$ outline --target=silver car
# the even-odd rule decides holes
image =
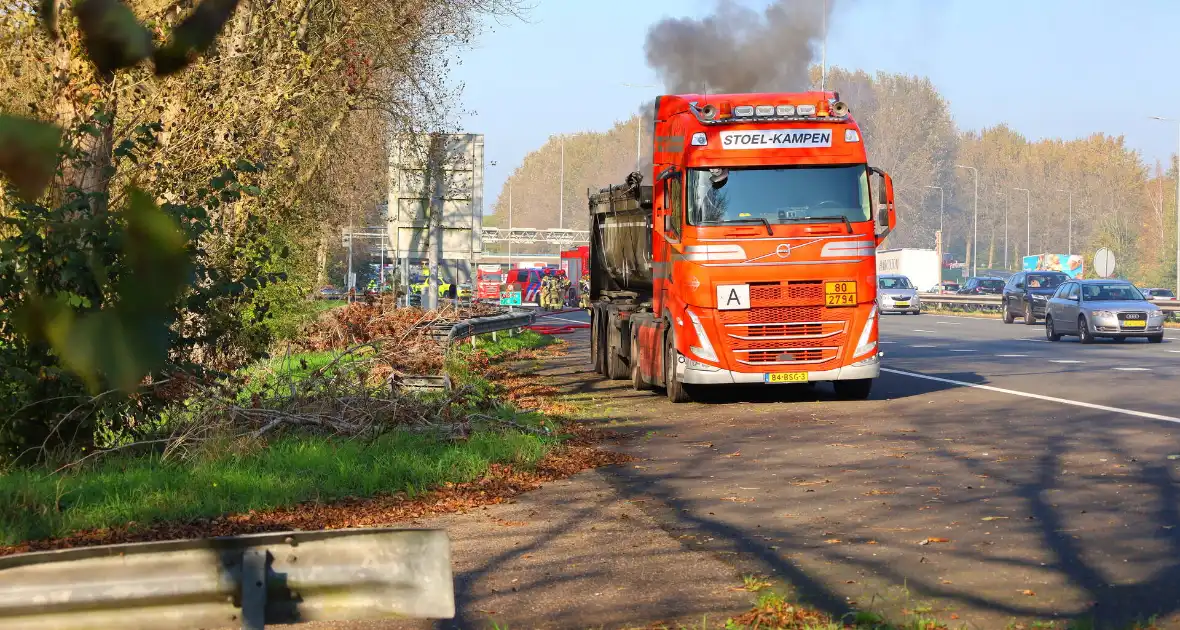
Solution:
[[[921,314],[921,303],[917,291],[910,280],[905,275],[878,275],[878,295],[877,300],[878,310],[882,313],[904,313]]]
[[[1059,341],[1062,335],[1077,335],[1084,344],[1092,343],[1098,337],[1109,337],[1121,342],[1131,337],[1145,337],[1152,343],[1162,343],[1164,314],[1158,306],[1145,299],[1138,289],[1128,282],[1116,280],[1071,280],[1061,285],[1048,303],[1046,310],[1046,336],[1051,341]]]

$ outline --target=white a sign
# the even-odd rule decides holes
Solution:
[[[760,149],[809,148],[827,148],[832,146],[832,129],[780,129],[774,130],[740,130],[724,131],[719,134],[722,149]]]
[[[750,308],[750,288],[748,284],[742,284],[738,285],[719,285],[716,287],[717,295],[717,305],[718,310],[742,310]]]

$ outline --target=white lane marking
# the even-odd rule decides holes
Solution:
[[[1053,363],[1062,364],[1081,364],[1085,361],[1073,360],[1050,360],[1049,362]]]
[[[940,321],[938,322],[934,322],[938,325],[963,325],[959,322],[944,322]]]
[[[879,341],[878,343],[882,345],[895,344],[898,342],[890,341]],[[1180,352],[1180,351],[1176,351],[1179,352]]]
[[[1019,340],[1021,341],[1032,342],[1041,342],[1048,343],[1050,342],[1046,339],[1028,338],[1024,338]]]
[[[909,347],[916,348],[936,348],[941,346],[933,345],[913,345]]]
[[[1121,371],[1151,371],[1150,368],[1136,367],[1116,367],[1112,370]]]
[[[997,357],[1006,358],[1024,358],[1030,356],[1026,354],[998,354]]]
[[[913,332],[924,333],[932,333],[935,331],[926,330],[914,329]]]
[[[973,353],[978,351],[971,349],[953,349],[949,351],[951,352],[960,353]]]
[[[1054,397],[985,385],[972,383],[889,368],[881,368],[881,371],[899,375],[959,386],[972,388],[1052,402],[1098,410],[1176,423],[1180,423],[1180,418],[1132,410],[1058,398]]]

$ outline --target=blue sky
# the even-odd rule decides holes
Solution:
[[[827,54],[830,65],[929,76],[944,96],[960,129],[977,129],[1005,122],[1028,137],[1083,137],[1098,131],[1122,136],[1150,162],[1166,160],[1177,149],[1177,124],[1148,120],[1150,115],[1180,118],[1180,44],[1175,31],[1180,22],[1180,1],[1144,0],[1135,3],[1095,0],[838,0],[829,27]],[[488,166],[484,212],[489,212],[505,180],[526,154],[555,134],[604,129],[634,113],[643,99],[659,93],[660,89],[621,86],[659,84],[644,62],[643,45],[648,26],[662,18],[706,15],[716,3],[711,0],[524,0],[533,5],[525,20],[494,23],[472,49],[463,51],[453,79],[464,83],[462,128],[485,135]],[[749,7],[765,6],[767,0],[744,0]]]

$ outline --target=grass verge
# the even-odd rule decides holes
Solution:
[[[361,497],[396,494],[410,499],[431,489],[473,482],[500,466],[532,469],[561,442],[547,432],[542,413],[517,413],[510,404],[497,400],[497,388],[475,367],[550,343],[548,338],[532,334],[479,340],[479,350],[457,351],[453,377],[481,389],[480,408],[496,422],[472,423],[461,439],[397,428],[360,439],[287,430],[269,439],[234,437],[206,445],[187,458],[165,458],[156,453],[110,454],[61,473],[45,468],[13,469],[0,476],[0,545],[11,547],[32,540],[46,540],[112,528],[131,533],[163,523],[215,518],[230,514],[271,511],[308,502],[318,505]],[[328,352],[272,360],[260,382],[299,381],[335,360]]]

